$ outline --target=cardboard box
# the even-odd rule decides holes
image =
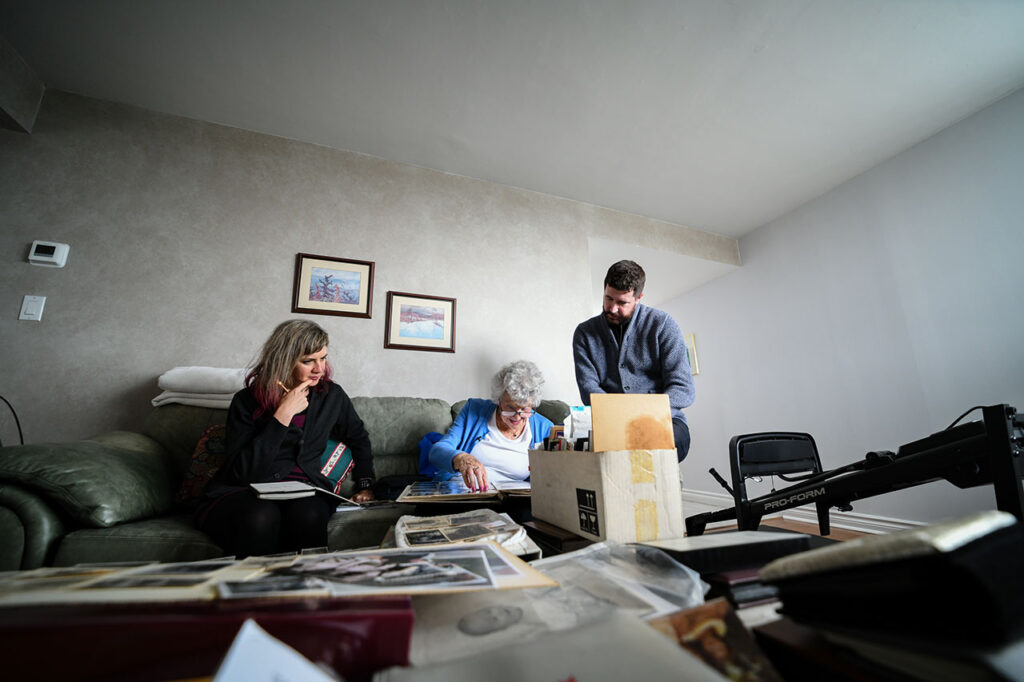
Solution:
[[[627,450],[598,452],[552,451],[535,450],[530,452],[532,516],[592,540],[610,540],[622,542],[635,542],[684,536],[685,532],[677,457],[675,448],[656,450]]]
[[[590,396],[591,403],[593,442],[590,449],[597,452],[622,450],[667,449],[675,447],[669,397],[664,394],[601,394],[595,393]]]

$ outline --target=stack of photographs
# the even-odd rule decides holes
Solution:
[[[400,547],[417,547],[425,545],[447,544],[485,539],[493,539],[504,545],[507,540],[525,534],[525,530],[506,514],[497,512],[491,509],[475,509],[468,512],[430,517],[403,516],[397,522],[395,528],[395,544]]]
[[[386,595],[547,586],[556,583],[492,541],[421,548],[402,548],[252,557],[242,560],[228,558],[193,562],[165,563],[101,564],[0,573],[0,609],[27,605],[131,603],[189,601],[208,601],[216,599],[291,598]]]
[[[34,604],[75,603],[115,603],[204,600],[211,599],[215,593],[214,585],[217,581],[230,578],[244,579],[260,569],[229,558],[202,561],[169,563],[142,562],[99,564],[85,564],[71,567],[43,568],[0,575],[0,607]]]
[[[554,585],[535,589],[481,592],[442,596],[413,596],[416,614],[409,660],[415,666],[428,665],[503,649],[508,646],[544,638],[554,633],[605,620],[617,613],[643,620],[656,618],[703,603],[703,589],[698,575],[657,550],[612,543],[598,543],[577,551],[532,562],[532,566],[558,582]]]
[[[276,567],[245,581],[220,583],[217,588],[222,598],[252,597],[262,590],[275,595],[287,593],[290,584],[298,593],[313,589],[326,589],[331,596],[350,596],[396,594],[428,594],[511,587],[549,586],[556,583],[492,542],[451,545],[428,548],[401,548],[334,552],[297,558],[289,564]]]

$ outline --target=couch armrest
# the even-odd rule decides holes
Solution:
[[[55,511],[48,506],[46,502],[31,492],[11,483],[0,483],[0,570],[26,570],[46,565],[58,542],[64,534],[64,527]]]
[[[550,400],[542,400],[541,404],[537,407],[537,412],[549,419],[554,425],[564,424],[570,412],[570,407],[568,403],[560,400],[548,399]]]
[[[154,442],[141,449],[131,449],[109,445],[109,441],[144,443],[140,434],[132,438],[108,434],[93,439],[66,443],[36,444],[0,448],[0,482],[13,482],[43,498],[80,524],[95,527],[105,527],[166,513],[172,509],[178,474],[162,448]]]

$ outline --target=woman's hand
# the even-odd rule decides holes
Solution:
[[[465,485],[473,491],[486,491],[489,487],[486,469],[475,457],[468,453],[459,453],[452,460],[453,469],[462,474]]]
[[[375,496],[372,489],[367,488],[360,491],[354,494],[351,499],[356,502],[366,502],[374,500]]]
[[[308,398],[309,388],[312,382],[307,380],[302,382],[293,388],[285,392],[274,414],[275,419],[286,426],[290,425],[293,417],[305,410],[308,406]]]

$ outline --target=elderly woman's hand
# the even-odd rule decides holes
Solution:
[[[462,475],[465,485],[473,491],[486,491],[489,487],[486,469],[483,464],[469,453],[459,453],[452,461],[453,469]]]

